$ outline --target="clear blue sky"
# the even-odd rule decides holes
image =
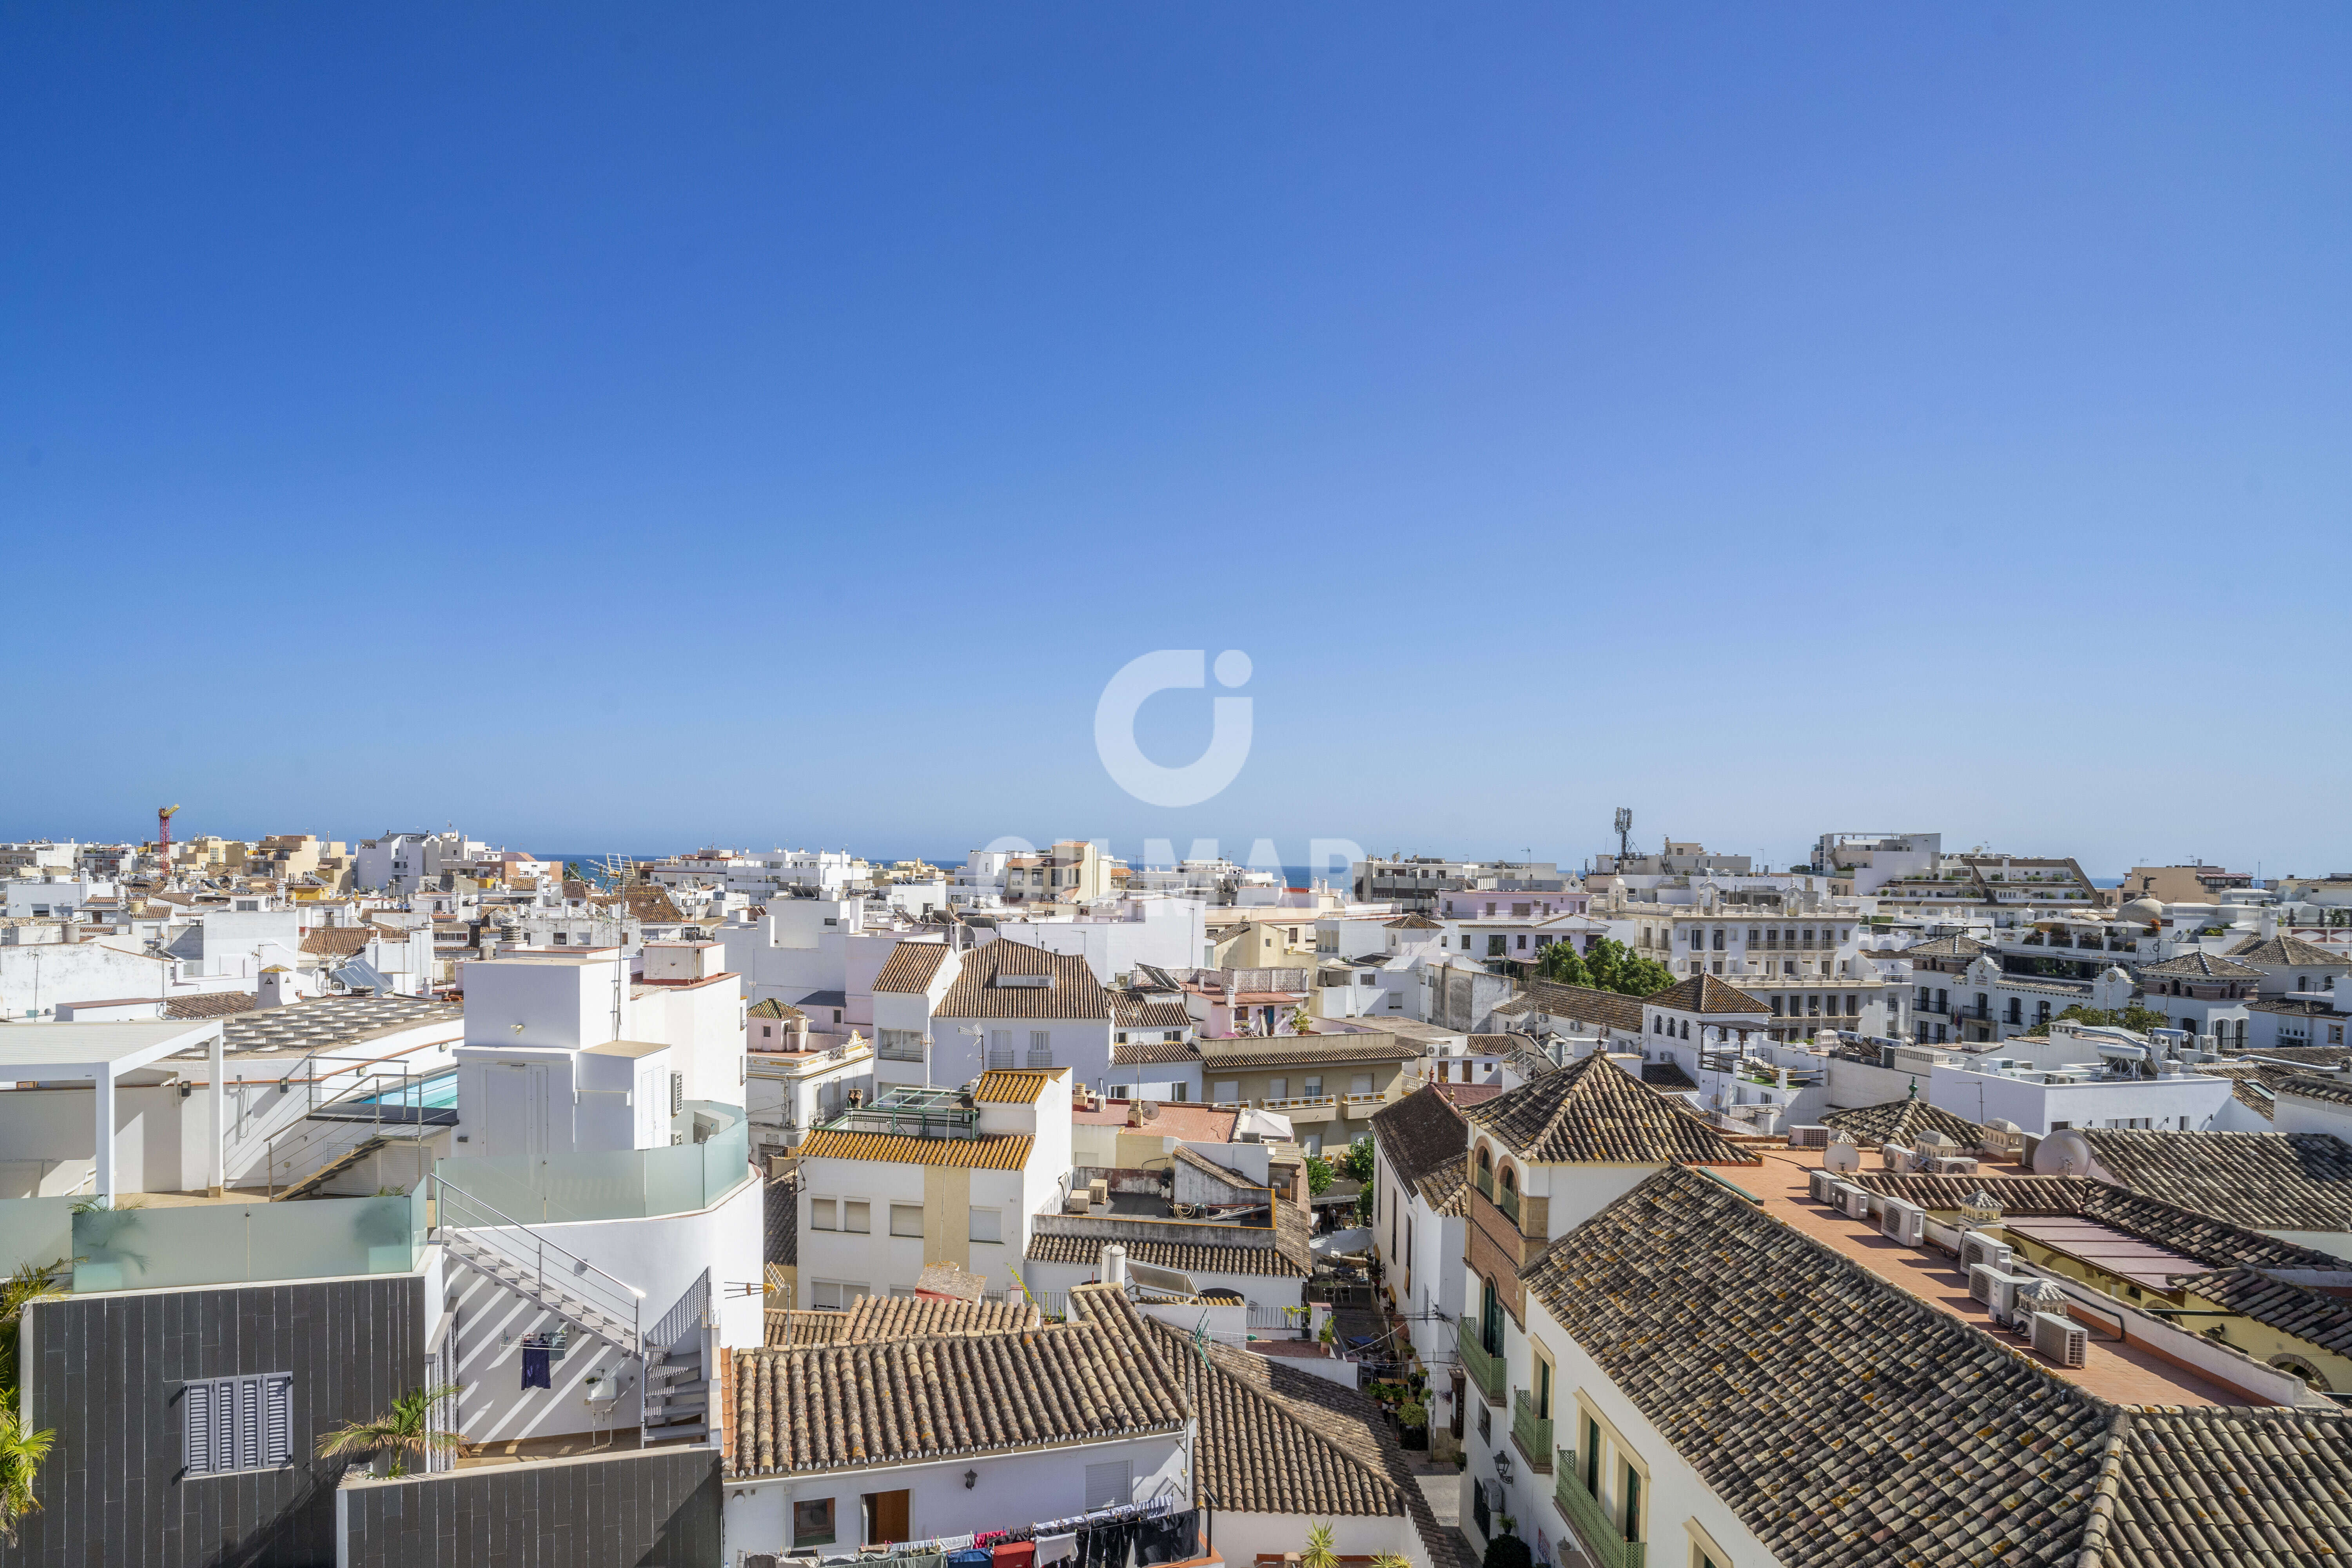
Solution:
[[[1787,858],[1822,829],[1921,827],[2113,870],[2144,856],[2312,871],[2351,866],[2344,600],[2352,548],[2352,13],[2339,6],[1546,7],[12,7],[0,17],[1,835],[143,836],[158,804],[184,801],[181,832],[360,834],[445,819],[521,847],[658,849],[712,840],[952,853],[1000,835],[1276,841],[1580,858],[1629,804],[1641,829]],[[1185,811],[1129,801],[1095,759],[1093,702],[1113,669],[1152,647],[1247,650],[1258,740],[1232,788]],[[1206,740],[1206,695],[1173,694],[1145,709],[1144,745],[1175,763]]]

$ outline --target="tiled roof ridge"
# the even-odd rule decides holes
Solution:
[[[2105,1409],[2123,1408],[2083,1386],[2056,1377],[2044,1363],[2011,1341],[1951,1312],[1847,1257],[1823,1240],[1769,1215],[1743,1190],[1706,1172],[1676,1164],[1661,1169],[1547,1247],[1523,1277],[1530,1287],[1568,1249],[1563,1245],[1616,1208],[1634,1202],[1643,1190],[1660,1183],[1686,1184],[1707,1198],[1736,1204],[1764,1224],[1769,1225],[1861,1287],[1918,1313],[1923,1323],[1966,1331],[2055,1386]]]
[[[1363,1472],[1392,1496],[1391,1516],[1405,1512],[1402,1489],[1391,1476],[1370,1466],[1314,1427],[1276,1396],[1217,1363],[1221,1355],[1253,1354],[1213,1343],[1210,1346],[1207,1366],[1229,1386],[1297,1432],[1305,1442],[1328,1454],[1339,1464]],[[1171,1354],[1198,1358],[1200,1352],[1189,1334],[1156,1319],[1142,1319],[1147,1332],[1161,1341]]]
[[[1469,1123],[1486,1129],[1522,1157],[1539,1163],[1647,1163],[1757,1164],[1759,1157],[1729,1142],[1709,1124],[1693,1116],[1678,1100],[1664,1095],[1620,1068],[1598,1049],[1554,1072],[1460,1112]],[[1627,1106],[1641,1114],[1654,1110],[1661,1121],[1638,1129],[1673,1142],[1686,1138],[1696,1144],[1661,1153],[1657,1149],[1612,1151],[1637,1156],[1633,1160],[1579,1161],[1556,1150],[1548,1157],[1541,1147],[1559,1133],[1584,1094],[1625,1094]],[[1525,1110],[1535,1110],[1541,1119],[1531,1128],[1506,1132],[1502,1125]],[[1716,1157],[1703,1160],[1691,1157],[1702,1151]]]
[[[1707,1246],[1717,1248],[1737,1241],[1743,1218],[1771,1228],[1768,1234],[1783,1245],[1794,1247],[1836,1276],[1839,1284],[1863,1298],[1862,1309],[1842,1308],[1844,1320],[1886,1325],[1889,1314],[1875,1303],[1913,1317],[1908,1342],[1922,1362],[1941,1363],[1934,1340],[1998,1352],[1993,1363],[2026,1373],[2051,1402],[2077,1402],[2088,1415],[2105,1415],[2107,1433],[2116,1433],[2122,1407],[2056,1375],[2023,1349],[1881,1277],[1818,1238],[1774,1218],[1732,1184],[1700,1171],[1672,1164],[1648,1177],[1547,1247],[1522,1276],[1564,1330],[1591,1352],[1601,1350],[1578,1332],[1581,1319],[1557,1304],[1552,1291],[1566,1289],[1560,1260],[1577,1251],[1570,1244],[1588,1228],[1655,1201],[1662,1187],[1669,1187],[1714,1209],[1720,1223],[1709,1229]],[[1665,1426],[1666,1410],[1646,1408],[1642,1392],[1625,1389],[1636,1407],[1778,1561],[1807,1563],[1859,1561],[1844,1555],[1858,1542],[1851,1533],[1840,1532],[1833,1545],[1804,1538],[1792,1531],[1839,1528],[1817,1509],[1792,1510],[1792,1500],[1772,1496],[1769,1510],[1761,1494],[1733,1495],[1725,1486],[1738,1476],[1739,1461],[1727,1447],[1687,1452]],[[2078,1483],[2085,1531],[2099,1485],[2113,1472],[2103,1447],[2100,1466]],[[2037,1452],[2063,1443],[2064,1438],[2036,1432]],[[2074,1568],[2088,1568],[2101,1561],[2093,1555],[2069,1554]],[[2053,1499],[2037,1505],[2047,1515],[2063,1511]],[[1885,1485],[1846,1479],[1843,1489],[1867,1485],[1875,1492]],[[1775,1268],[1775,1279],[1791,1279],[1790,1269]],[[1988,1479],[1978,1484],[2006,1488],[2011,1482]],[[1650,1223],[1637,1216],[1631,1227],[1646,1231]],[[1723,1412],[1709,1412],[1709,1422],[1723,1420]]]

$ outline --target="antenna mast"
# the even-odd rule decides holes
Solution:
[[[1614,811],[1613,828],[1620,837],[1620,860],[1630,858],[1630,833],[1633,823],[1633,814],[1631,808],[1620,807]]]

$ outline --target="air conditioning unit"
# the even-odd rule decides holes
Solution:
[[[2020,1288],[2032,1283],[2032,1277],[2010,1274],[1979,1263],[1969,1270],[1969,1295],[1986,1307],[1996,1326],[2007,1326],[2014,1314]]]
[[[1825,1125],[1791,1126],[1788,1134],[1789,1147],[1792,1149],[1826,1149],[1831,1142],[1831,1131]]]
[[[2032,1345],[2035,1353],[2061,1366],[2078,1369],[2085,1364],[2088,1333],[2083,1325],[2048,1312],[2035,1312],[2032,1319]]]
[[[1916,1247],[1923,1245],[1925,1240],[1926,1211],[1916,1205],[1889,1197],[1884,1200],[1880,1227],[1883,1234],[1903,1245]]]
[[[1867,1219],[1869,1213],[1870,1194],[1865,1189],[1843,1184],[1835,1205],[1852,1219]]]
[[[1881,1152],[1885,1169],[1891,1173],[1907,1174],[1916,1170],[1917,1158],[1912,1150],[1905,1145],[1891,1142],[1883,1146]]]
[[[1098,1178],[1088,1181],[1087,1191],[1090,1206],[1098,1209],[1108,1208],[1110,1202],[1109,1186],[1107,1179]]]
[[[2011,1268],[2014,1259],[2013,1249],[1981,1231],[1968,1231],[1962,1235],[1958,1262],[1964,1271],[1972,1269],[1977,1264],[1984,1264],[2005,1273]]]
[[[1926,1163],[1927,1173],[1944,1176],[1964,1176],[1979,1173],[1979,1162],[1975,1157],[1961,1155],[1948,1155],[1929,1158]]]
[[[1828,1205],[1834,1203],[1834,1195],[1845,1184],[1839,1181],[1835,1173],[1817,1168],[1809,1173],[1810,1194],[1814,1202]]]

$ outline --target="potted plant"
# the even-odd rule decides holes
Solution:
[[[1328,1523],[1312,1527],[1307,1531],[1306,1547],[1299,1555],[1300,1568],[1339,1568],[1339,1564],[1334,1527]]]
[[[460,1391],[450,1385],[418,1388],[395,1399],[389,1412],[366,1421],[350,1423],[320,1436],[317,1451],[321,1458],[361,1453],[389,1455],[388,1478],[407,1475],[406,1459],[412,1456],[422,1458],[435,1452],[455,1452],[466,1440],[457,1433],[432,1431],[429,1423],[431,1406],[437,1401],[454,1396]]]
[[[1401,1446],[1407,1450],[1427,1450],[1428,1445],[1427,1414],[1425,1405],[1417,1398],[1409,1398],[1397,1409]]]

